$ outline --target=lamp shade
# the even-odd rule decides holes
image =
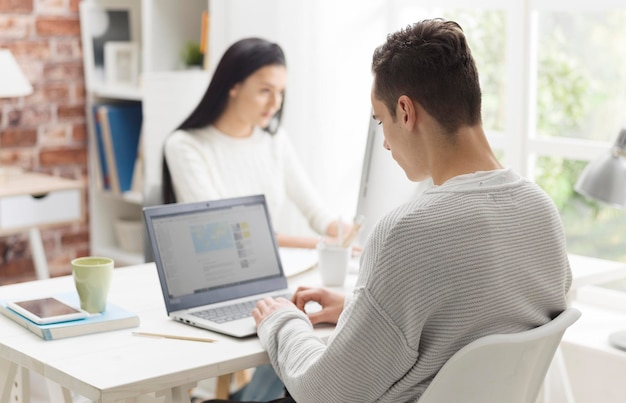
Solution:
[[[10,51],[6,49],[0,49],[0,98],[7,98],[23,96],[31,94],[33,92],[33,88],[24,75]]]
[[[626,208],[626,129],[622,129],[613,147],[597,159],[589,163],[584,169],[575,186],[575,190],[579,193],[585,196],[619,208]]]

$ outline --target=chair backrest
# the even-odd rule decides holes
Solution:
[[[545,325],[519,333],[489,335],[476,340],[462,348],[449,359],[440,370],[419,400],[419,403],[461,402],[468,403],[524,403],[535,402],[551,362],[566,329],[580,317],[581,312],[571,306]]]

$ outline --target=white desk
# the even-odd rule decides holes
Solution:
[[[141,315],[141,326],[136,328],[46,342],[4,317],[0,317],[0,378],[6,381],[0,385],[0,396],[5,403],[9,400],[12,378],[18,367],[38,373],[65,388],[59,394],[60,398],[68,397],[71,390],[94,401],[108,402],[126,399],[131,400],[154,391],[154,398],[175,402],[189,402],[188,391],[197,381],[268,363],[268,357],[256,338],[238,340],[172,321],[166,315],[157,274],[153,263],[115,269],[109,300]],[[588,284],[594,278],[617,278],[626,276],[626,265],[584,258],[572,257],[575,285]],[[75,288],[70,275],[51,279],[0,287],[0,298],[48,295],[52,289],[56,293],[71,291]],[[207,343],[131,336],[132,330],[163,333],[215,338],[219,342]],[[319,284],[317,271],[308,271],[290,279],[290,286],[301,284]],[[322,338],[329,336],[333,328],[327,327],[316,330]],[[352,275],[348,277],[347,288],[353,287],[356,276]],[[595,267],[589,271],[588,265]]]
[[[608,336],[615,331],[626,330],[626,313],[597,307],[591,304],[574,301],[573,305],[582,312],[581,318],[568,329],[563,338],[561,346],[564,362],[568,374],[572,392],[576,403],[621,403],[625,402],[623,385],[626,378],[626,353],[611,346],[608,341]]]
[[[8,173],[0,179],[0,235],[9,234],[29,230],[30,244],[35,268],[38,279],[48,278],[49,274],[39,228],[43,226],[83,220],[82,195],[83,182],[44,174],[28,172]]]
[[[571,304],[582,312],[582,317],[566,331],[559,349],[570,387],[569,393],[570,401],[578,403],[624,403],[623,381],[626,376],[626,353],[611,346],[608,341],[609,335],[615,331],[626,330],[626,294],[601,288],[595,285],[625,278],[626,264],[590,258],[576,257],[571,259],[574,270],[574,280],[570,296]]]
[[[604,283],[619,279],[626,278],[626,263],[605,260],[589,257],[574,255],[569,255],[569,258],[573,275],[573,279],[570,293],[576,293],[582,286]],[[575,298],[575,295],[570,296]]]
[[[615,349],[608,344],[608,329],[619,325],[610,321],[615,321],[615,316],[605,311],[599,322],[595,308],[577,302],[578,295],[582,293],[591,286],[619,279],[626,278],[626,264],[624,263],[574,255],[570,255],[570,261],[573,277],[572,283],[568,297],[570,304],[581,310],[583,316],[566,331],[560,346],[555,355],[547,380],[549,387],[544,390],[543,402],[593,403],[598,402],[608,403],[614,401],[602,399],[596,392],[597,388],[592,392],[590,397],[588,392],[594,389],[587,387],[594,383],[589,377],[580,377],[580,371],[575,365],[584,367],[591,373],[600,374],[604,373],[603,368],[594,366],[588,358],[597,357],[597,353],[603,354],[622,355],[626,360],[626,354]],[[593,353],[585,357],[585,361],[575,362],[577,358],[576,351],[582,348]],[[603,393],[615,393],[610,390]]]
[[[0,394],[4,402],[8,402],[12,380],[11,376],[2,376],[2,372],[10,375],[19,365],[91,400],[105,402],[136,398],[151,391],[166,401],[189,402],[188,391],[197,381],[265,364],[269,361],[257,338],[240,340],[199,329],[171,320],[167,317],[155,267],[153,263],[115,269],[109,300],[139,314],[142,325],[136,328],[51,341],[45,341],[4,317],[0,317],[0,379],[5,379]],[[0,287],[0,298],[20,297],[69,291],[74,289],[71,276],[55,278]],[[209,343],[132,336],[132,330],[214,338],[219,342]],[[308,271],[290,280],[290,285],[319,283],[317,271]],[[321,338],[330,335],[332,327],[318,329]],[[61,396],[69,396],[66,390]]]

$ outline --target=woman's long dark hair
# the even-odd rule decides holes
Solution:
[[[277,65],[286,66],[285,56],[279,45],[260,38],[246,38],[236,42],[227,49],[217,66],[210,83],[203,97],[195,109],[176,130],[184,130],[195,129],[208,126],[214,123],[225,110],[231,88],[237,84],[242,82],[256,71],[266,66]],[[170,174],[165,157],[163,155],[162,178],[162,189],[163,203],[175,203],[176,199]],[[284,102],[283,96],[283,102],[268,126],[264,129],[273,135],[280,125]]]

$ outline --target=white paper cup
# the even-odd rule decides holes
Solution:
[[[343,286],[344,284],[351,256],[351,247],[342,247],[339,245],[320,243],[317,245],[318,257],[318,268],[324,286]]]

